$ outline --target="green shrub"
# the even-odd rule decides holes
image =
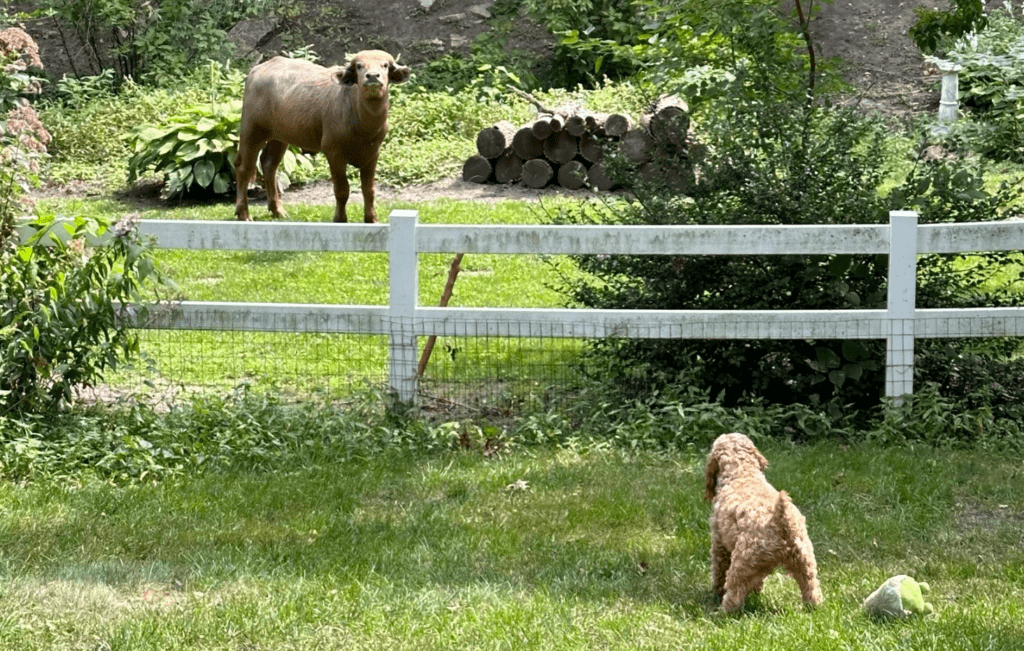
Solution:
[[[9,214],[0,223],[0,287],[4,287],[0,316],[0,413],[29,414],[53,411],[72,400],[73,388],[97,383],[105,371],[139,355],[138,337],[129,314],[144,319],[148,310],[142,288],[148,281],[165,282],[153,263],[150,244],[137,238],[128,220],[118,224],[79,218],[58,226],[50,215],[29,223],[38,232],[23,245]],[[85,244],[103,235],[110,236],[108,244],[92,247]],[[43,237],[52,235],[52,245],[44,245]]]
[[[1014,16],[1010,10],[1006,8],[992,12],[987,28],[972,38],[961,39],[945,57],[962,67],[959,73],[960,104],[970,112],[968,116],[954,124],[947,141],[958,149],[978,152],[997,160],[1024,162],[1024,49],[1024,20]]]
[[[163,85],[186,74],[204,59],[225,60],[233,54],[233,45],[226,37],[226,31],[245,16],[266,14],[270,7],[269,3],[262,0],[239,2],[232,0],[211,0],[199,3],[188,0],[168,0],[155,5],[134,0],[44,0],[43,5],[65,29],[72,31],[84,48],[79,52],[66,51],[76,77],[99,74],[108,69],[116,70],[118,82],[130,79],[141,82]]]
[[[946,11],[918,6],[913,9],[918,19],[907,33],[921,51],[926,54],[934,54],[944,44],[948,44],[969,33],[984,30],[988,20],[984,12],[984,3],[980,0],[951,0],[952,10]]]
[[[241,101],[235,101],[191,107],[161,126],[142,125],[131,131],[131,144],[134,155],[129,159],[127,180],[130,185],[150,172],[161,176],[165,182],[163,195],[168,198],[205,191],[223,195],[234,188],[233,163],[236,155],[241,114]],[[293,175],[312,173],[312,164],[309,158],[289,148],[284,157],[278,173],[284,187],[290,185]]]

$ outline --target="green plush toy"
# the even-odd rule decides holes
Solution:
[[[934,612],[933,605],[925,601],[924,595],[930,591],[928,584],[923,582],[918,582],[906,575],[898,575],[889,579],[865,599],[863,606],[866,613],[871,616],[878,617],[887,617],[906,618],[916,615],[928,615]]]

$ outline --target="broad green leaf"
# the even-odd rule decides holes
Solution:
[[[208,187],[213,180],[216,172],[216,167],[210,160],[204,160],[197,161],[193,167],[193,172],[195,179],[199,186],[204,188]]]

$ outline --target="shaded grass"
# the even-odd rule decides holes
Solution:
[[[1020,536],[1024,497],[1013,488],[1024,471],[1021,461],[971,452],[838,448],[832,443],[808,448],[765,447],[772,464],[768,479],[790,491],[807,516],[827,601],[815,612],[802,609],[794,582],[777,573],[735,618],[716,615],[708,581],[708,507],[702,500],[703,456],[681,453],[627,456],[617,453],[543,449],[488,459],[471,452],[431,456],[395,455],[266,473],[211,474],[119,489],[97,484],[0,486],[0,568],[1,640],[6,648],[231,649],[241,648],[548,649],[751,648],[765,649],[1016,648],[1021,635],[1024,557]],[[932,584],[937,617],[889,626],[867,620],[859,611],[860,601],[890,574],[909,573]]]

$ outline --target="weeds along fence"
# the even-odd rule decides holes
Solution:
[[[243,223],[144,219],[138,226],[141,234],[154,236],[160,248],[294,252],[298,251],[387,253],[389,260],[389,301],[387,305],[339,305],[267,303],[181,302],[160,310],[145,327],[164,330],[346,334],[387,338],[387,383],[404,402],[417,399],[425,379],[416,372],[422,343],[426,337],[573,340],[613,337],[669,339],[676,338],[733,339],[886,339],[886,395],[896,399],[913,392],[914,347],[916,338],[1017,337],[1024,335],[1024,308],[916,309],[916,256],[931,253],[951,254],[1024,249],[1024,222],[1010,222],[919,225],[916,212],[893,212],[887,225],[764,226],[582,226],[428,225],[418,223],[418,211],[394,210],[388,224]],[[747,311],[659,310],[615,310],[429,307],[418,305],[418,256],[427,253],[571,255],[587,254],[674,255],[786,255],[881,254],[889,256],[887,309]]]

